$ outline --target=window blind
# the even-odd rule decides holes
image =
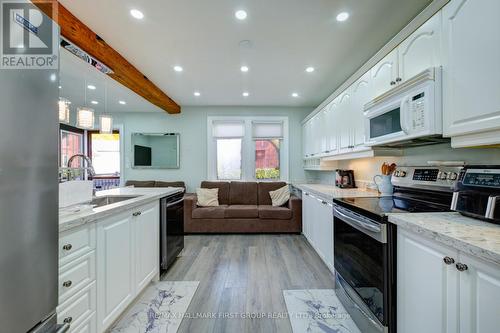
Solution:
[[[214,121],[212,124],[212,133],[213,137],[220,138],[233,138],[244,137],[245,132],[244,125],[244,121]]]
[[[283,130],[283,121],[275,122],[271,122],[253,121],[252,124],[253,139],[283,139],[284,135]]]

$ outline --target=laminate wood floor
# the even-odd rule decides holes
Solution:
[[[199,286],[178,331],[179,333],[228,332],[292,332],[282,291],[293,289],[330,289],[334,287],[334,276],[302,235],[187,235],[185,239],[185,248],[171,268],[161,278],[162,280],[183,281],[200,281]]]

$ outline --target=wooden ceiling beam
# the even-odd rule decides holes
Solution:
[[[60,27],[62,36],[107,66],[112,69],[113,73],[108,75],[115,80],[133,91],[155,105],[171,114],[175,114],[180,113],[180,106],[161,90],[136,68],[81,21],[56,0],[32,0],[33,4],[54,20]]]

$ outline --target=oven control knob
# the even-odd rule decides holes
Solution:
[[[398,170],[394,171],[394,175],[395,177],[399,177],[400,176],[400,172],[401,171]]]
[[[400,177],[405,177],[407,174],[407,172],[405,171],[400,171],[399,174]]]
[[[442,180],[446,180],[448,175],[446,172],[440,171],[437,176],[438,179]]]
[[[459,175],[455,172],[451,172],[449,173],[447,178],[450,180],[456,180],[458,176]]]

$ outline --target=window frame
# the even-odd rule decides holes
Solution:
[[[212,125],[214,121],[226,121],[231,122],[240,121],[244,123],[245,129],[244,136],[242,139],[242,168],[241,179],[236,179],[233,181],[253,181],[266,182],[289,181],[289,118],[286,116],[259,116],[255,117],[249,116],[209,116],[207,119],[207,176],[208,180],[219,181],[217,175],[217,152],[216,137],[213,136],[213,129]],[[255,154],[256,148],[255,141],[253,134],[252,122],[282,122],[283,126],[283,137],[280,141],[280,179],[256,179],[255,174]],[[222,181],[232,181],[230,180],[219,180]]]
[[[112,134],[119,134],[119,144],[120,150],[119,154],[120,158],[120,174],[121,175],[117,176],[110,174],[97,174],[92,178],[95,179],[121,179],[123,173],[122,154],[123,156],[122,147],[122,135],[119,129],[113,129]],[[98,130],[87,130],[86,133],[86,147],[87,155],[91,160],[93,159],[92,154],[92,134],[98,134],[101,132]]]
[[[58,157],[59,167],[66,167],[66,165],[62,165],[61,163],[62,155],[62,150],[61,152],[62,146],[62,134],[63,132],[80,135],[82,140],[81,141],[81,153],[85,154],[85,139],[86,141],[85,131],[79,128],[64,124],[59,123],[59,136]]]

